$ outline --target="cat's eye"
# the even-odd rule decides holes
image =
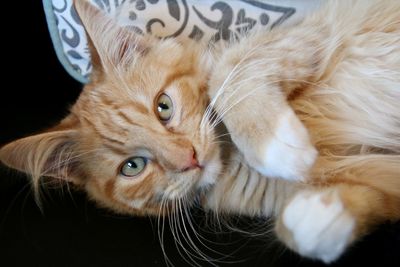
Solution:
[[[120,172],[123,176],[129,177],[133,177],[141,173],[144,169],[147,163],[147,159],[143,157],[133,157],[124,162],[126,163],[122,165]]]
[[[156,107],[156,111],[160,120],[163,122],[168,122],[171,118],[173,114],[173,103],[171,99],[168,95],[164,94],[161,94],[157,100]]]

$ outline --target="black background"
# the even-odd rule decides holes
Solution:
[[[0,266],[166,266],[159,243],[157,232],[157,221],[146,218],[133,218],[115,215],[111,212],[97,208],[86,198],[84,193],[58,190],[48,190],[43,199],[43,214],[34,202],[27,178],[0,165]],[[76,99],[83,86],[72,79],[63,69],[56,57],[49,37],[41,0],[25,0],[23,1],[5,1],[3,9],[4,16],[2,41],[3,47],[2,64],[3,68],[0,110],[0,144],[36,132],[53,124],[68,113],[68,108]],[[210,226],[203,234],[209,241],[220,243],[210,245],[219,252],[234,255],[227,259],[230,263],[216,262],[221,266],[322,266],[322,264],[302,259],[279,246],[272,237],[251,237],[226,229],[218,229]],[[400,223],[393,225],[384,225],[374,233],[355,245],[346,255],[332,266],[400,266]],[[188,266],[176,249],[168,225],[165,230],[165,246],[170,260],[177,266]],[[201,225],[204,220],[204,214],[197,212],[196,221]],[[251,221],[245,221],[240,224],[252,230]],[[205,261],[196,261],[200,266],[209,266]],[[6,16],[9,11],[12,17]]]

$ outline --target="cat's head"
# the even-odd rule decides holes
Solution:
[[[92,54],[94,68],[90,83],[85,88],[69,114],[59,125],[42,133],[15,141],[0,149],[0,158],[3,163],[14,168],[32,174],[34,185],[39,186],[39,178],[43,176],[70,182],[85,189],[91,197],[99,203],[118,212],[134,214],[156,214],[163,213],[174,199],[192,199],[198,192],[214,183],[215,178],[221,169],[218,147],[214,139],[214,134],[207,121],[202,120],[208,101],[206,89],[207,85],[207,67],[201,52],[194,47],[189,49],[173,40],[162,40],[140,37],[117,24],[85,1],[75,1],[76,8],[91,40]]]

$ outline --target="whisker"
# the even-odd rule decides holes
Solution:
[[[220,87],[217,91],[206,110],[206,111],[202,119],[200,124],[202,129],[204,127],[204,123],[209,119],[210,110],[214,107],[215,103],[222,94],[225,88],[225,85],[230,81],[231,77],[237,73],[237,69],[239,69],[241,64],[257,50],[261,44],[255,46],[247,52],[239,62],[235,65],[227,76],[224,81]]]
[[[179,235],[180,226],[179,223],[179,216],[177,216],[177,212],[179,212],[176,199],[173,201],[174,205],[173,219],[171,222],[171,228],[175,243],[178,250],[178,252],[181,256],[183,260],[184,260],[189,264],[193,266],[200,266],[193,258],[191,252],[187,250]],[[186,255],[186,256],[182,254],[181,248]]]
[[[158,236],[160,243],[165,262],[167,266],[173,266],[173,264],[168,257],[166,252],[165,249],[164,242],[165,222],[165,218],[164,214],[162,214],[164,211],[166,200],[165,198],[162,198],[160,205],[157,221]],[[161,222],[161,216],[162,218],[162,225]],[[160,230],[160,226],[161,224],[161,228]]]
[[[196,238],[200,243],[200,244],[208,250],[218,255],[220,255],[223,257],[216,259],[211,259],[201,252],[207,259],[207,261],[213,264],[211,261],[219,261],[223,258],[227,256],[226,255],[215,250],[210,247],[203,242],[203,241],[215,244],[223,244],[221,243],[211,242],[211,241],[205,238],[199,233],[196,230],[193,224],[192,218],[191,214],[187,205],[185,205],[184,208],[184,212],[188,223],[190,228],[193,232]]]
[[[202,252],[194,242],[191,237],[185,223],[185,219],[183,214],[185,211],[186,215],[187,213],[185,208],[182,208],[182,203],[180,198],[179,200],[179,204],[181,219],[184,230],[184,232],[186,235],[189,245],[198,255],[194,255],[196,259],[205,260],[214,266],[216,265],[212,263],[210,258]],[[197,236],[197,234],[193,227],[192,229],[195,234],[196,238]]]

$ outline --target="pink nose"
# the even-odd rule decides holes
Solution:
[[[194,149],[193,148],[193,152],[188,161],[186,165],[182,170],[183,171],[187,171],[197,168],[201,168],[197,159],[196,153]]]

